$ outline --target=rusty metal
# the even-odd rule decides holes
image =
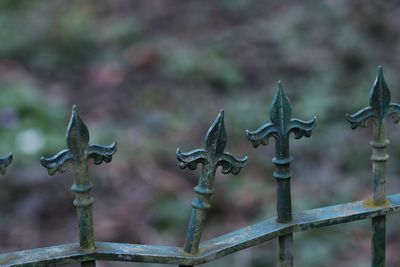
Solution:
[[[179,164],[182,169],[187,167],[191,170],[195,170],[198,164],[202,164],[202,171],[197,186],[193,188],[197,196],[192,203],[192,212],[189,223],[184,245],[184,251],[191,254],[197,254],[200,241],[206,219],[207,211],[211,207],[210,202],[210,197],[214,192],[213,188],[215,175],[217,168],[221,165],[223,174],[227,174],[231,173],[237,175],[247,162],[247,156],[241,159],[237,159],[229,153],[224,152],[227,142],[227,137],[224,122],[224,112],[221,111],[214,122],[211,126],[206,134],[204,144],[204,149],[198,149],[185,153],[181,152],[178,148],[176,153]]]
[[[278,90],[272,102],[270,113],[270,118],[271,122],[264,125],[255,131],[246,131],[247,136],[255,148],[261,144],[268,145],[268,139],[272,137],[275,139],[275,156],[271,161],[276,165],[276,169],[273,174],[277,182],[277,223],[289,223],[292,219],[292,210],[291,201],[290,180],[291,176],[290,165],[292,158],[289,151],[289,137],[290,133],[294,133],[294,138],[299,139],[304,136],[310,138],[312,130],[316,127],[316,117],[309,121],[303,121],[291,118],[292,113],[290,101],[283,90],[282,82],[278,81]],[[292,233],[279,237],[279,266],[286,267],[293,266],[293,237]]]
[[[373,120],[373,141],[369,142],[372,147],[372,153],[371,157],[373,174],[373,193],[372,198],[365,201],[365,205],[381,206],[390,205],[386,197],[386,163],[389,158],[386,149],[390,142],[387,138],[384,120],[388,116],[397,124],[400,119],[400,105],[395,103],[390,103],[390,92],[383,76],[383,70],[380,65],[378,69],[378,74],[372,87],[370,92],[369,101],[370,106],[363,109],[352,115],[345,115],[350,124],[352,129],[359,127],[366,127],[369,120]],[[380,216],[372,219],[372,239],[371,243],[372,257],[372,267],[385,267],[386,216]]]
[[[75,192],[75,199],[73,202],[77,209],[77,215],[79,223],[79,233],[80,247],[85,250],[90,251],[94,251],[95,247],[93,226],[92,205],[94,201],[91,192],[93,185],[88,173],[88,159],[93,158],[96,165],[103,163],[103,161],[110,162],[114,153],[116,152],[117,147],[116,142],[108,146],[89,145],[90,138],[88,129],[78,114],[75,106],[73,106],[72,113],[67,130],[66,143],[68,148],[49,158],[42,157],[41,162],[44,167],[47,168],[50,175],[54,175],[57,171],[62,172],[67,171],[67,164],[72,163],[75,174],[74,179],[74,183],[70,189]],[[95,261],[86,261],[81,264],[82,267],[90,267],[95,266]]]
[[[290,166],[292,159],[289,152],[289,134],[294,133],[294,138],[309,137],[316,124],[316,119],[305,121],[291,118],[291,106],[280,82],[270,112],[271,123],[267,123],[254,132],[247,131],[247,136],[254,146],[267,145],[270,137],[275,138],[275,156],[272,161],[277,166],[273,174],[277,182],[277,216],[200,243],[213,189],[215,175],[218,166],[222,166],[222,173],[238,174],[247,162],[247,157],[239,159],[224,151],[226,144],[226,132],[224,122],[224,112],[220,113],[206,134],[204,149],[199,149],[186,153],[177,150],[177,156],[181,168],[195,169],[199,163],[203,166],[198,184],[194,189],[196,197],[192,203],[192,212],[183,248],[177,247],[101,242],[95,242],[93,230],[92,203],[91,191],[93,184],[88,173],[88,160],[93,157],[95,164],[110,162],[116,150],[116,143],[108,146],[89,145],[89,132],[74,107],[67,131],[67,149],[49,158],[42,158],[40,163],[48,169],[50,175],[67,170],[67,164],[72,163],[75,173],[74,182],[71,188],[75,193],[74,205],[76,206],[79,225],[79,243],[65,244],[49,247],[0,254],[0,266],[54,266],[72,263],[79,263],[85,267],[94,266],[98,260],[171,264],[183,266],[192,266],[202,264],[273,239],[279,238],[279,266],[293,266],[293,233],[366,219],[372,219],[372,267],[385,267],[386,225],[386,216],[400,212],[400,194],[386,196],[386,162],[389,157],[386,152],[388,143],[384,121],[385,117],[391,117],[396,124],[400,119],[400,104],[390,103],[390,93],[383,76],[382,68],[379,66],[378,75],[371,89],[369,106],[352,115],[345,115],[352,128],[366,127],[369,120],[373,121],[372,162],[373,184],[372,197],[365,200],[297,212],[292,213],[290,186],[291,171]],[[7,166],[12,162],[12,154],[0,159],[0,173],[4,174]]]

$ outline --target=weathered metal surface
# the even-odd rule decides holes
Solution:
[[[100,164],[104,161],[109,163],[117,149],[116,142],[109,146],[89,145],[89,141],[90,137],[88,129],[78,114],[74,105],[72,112],[67,131],[66,142],[68,149],[63,150],[54,156],[49,158],[41,158],[42,165],[47,168],[50,175],[54,175],[57,171],[62,172],[67,171],[67,164],[72,163],[75,174],[74,179],[74,183],[70,189],[75,192],[75,199],[73,202],[77,209],[77,215],[79,223],[79,235],[80,245],[82,249],[91,250],[95,250],[93,227],[92,204],[94,200],[91,195],[93,184],[88,173],[88,160],[93,157],[95,164]],[[90,267],[95,266],[95,262],[82,262],[82,267]]]
[[[391,117],[395,123],[400,122],[400,104],[390,103],[390,93],[383,76],[383,68],[379,67],[377,76],[370,93],[369,106],[352,115],[345,115],[353,129],[367,126],[368,120],[373,122],[374,137],[372,142],[373,196],[366,200],[292,213],[290,185],[291,172],[290,165],[292,159],[289,152],[289,134],[294,133],[294,138],[309,137],[316,124],[316,118],[309,121],[303,121],[291,118],[291,106],[280,82],[270,110],[270,122],[253,132],[247,131],[247,136],[254,146],[267,145],[270,137],[275,139],[275,156],[272,161],[277,166],[273,174],[277,182],[277,216],[258,223],[200,243],[207,212],[210,207],[210,198],[213,193],[214,180],[217,168],[221,165],[223,174],[238,174],[247,162],[247,157],[239,159],[224,151],[226,144],[226,135],[223,110],[218,116],[206,134],[204,149],[199,149],[186,153],[177,150],[177,156],[181,168],[196,169],[198,164],[203,165],[198,184],[194,189],[196,197],[192,203],[192,212],[183,248],[173,247],[101,242],[94,242],[91,189],[93,185],[88,173],[88,160],[93,157],[95,164],[110,162],[116,150],[116,143],[108,146],[89,145],[89,131],[79,116],[74,105],[67,132],[67,149],[60,152],[53,157],[41,159],[42,165],[48,169],[50,175],[67,170],[67,164],[72,163],[75,172],[74,183],[71,188],[75,193],[74,205],[76,206],[79,225],[79,243],[67,244],[44,248],[0,254],[0,266],[52,266],[80,262],[82,267],[94,267],[97,260],[176,264],[182,267],[202,264],[273,239],[279,238],[279,266],[293,266],[293,233],[359,220],[372,218],[372,237],[371,246],[373,267],[385,267],[386,215],[400,211],[400,194],[386,196],[386,162],[389,157],[386,152],[388,143],[384,121],[385,117]],[[7,167],[12,162],[12,154],[6,157],[0,158],[0,174],[4,174]]]
[[[390,92],[384,79],[382,67],[379,67],[376,79],[371,89],[369,100],[370,106],[363,109],[352,115],[346,115],[346,119],[350,122],[351,128],[355,129],[358,127],[366,127],[369,120],[373,121],[374,140],[370,143],[373,149],[373,152],[371,158],[373,165],[373,203],[376,205],[383,205],[386,201],[386,162],[389,157],[386,153],[386,148],[390,142],[389,141],[386,136],[386,131],[384,121],[385,117],[390,117],[396,123],[398,123],[400,119],[400,105],[396,103],[390,103]]]
[[[4,175],[6,172],[7,167],[10,165],[13,159],[13,157],[11,153],[7,156],[3,157],[0,158],[0,174]]]
[[[290,186],[291,171],[290,170],[290,163],[292,159],[289,148],[289,136],[293,131],[295,139],[299,139],[304,136],[309,138],[316,124],[316,117],[309,121],[303,121],[291,118],[292,113],[290,101],[283,90],[282,82],[278,81],[278,90],[273,100],[270,111],[270,118],[271,122],[264,125],[255,131],[246,131],[247,136],[255,148],[260,144],[267,145],[269,137],[274,137],[275,141],[275,156],[272,161],[276,165],[276,169],[273,175],[276,179],[277,183],[277,221],[280,223],[286,223],[292,221],[291,193]],[[293,266],[293,238],[292,234],[279,237],[279,266],[286,267]]]
[[[190,265],[202,264],[259,244],[289,233],[303,231],[372,218],[376,218],[381,216],[400,212],[400,194],[387,196],[389,205],[384,206],[366,207],[363,201],[348,203],[308,210],[294,213],[290,223],[277,223],[276,217],[265,220],[261,222],[200,243],[198,254],[194,255],[184,252],[182,248],[163,246],[141,245],[117,243],[95,242],[96,250],[84,250],[76,243],[16,252],[0,254],[0,266],[53,266],[81,261],[100,260],[155,263]]]
[[[372,227],[371,250],[371,255],[372,257],[371,266],[376,267],[384,267],[385,265],[386,238],[386,216],[382,215],[384,216],[380,216],[372,218]]]
[[[231,173],[237,175],[247,162],[247,157],[239,159],[224,151],[227,143],[227,137],[224,122],[224,112],[221,111],[214,122],[209,129],[205,136],[204,149],[198,149],[185,153],[181,152],[178,148],[176,154],[181,168],[188,168],[192,170],[196,169],[198,164],[202,164],[202,170],[198,184],[194,189],[196,197],[192,203],[192,212],[189,223],[184,245],[184,251],[191,254],[198,254],[198,248],[206,219],[207,211],[210,207],[210,197],[214,192],[213,187],[215,174],[218,167],[221,166],[223,174]]]
[[[390,103],[390,92],[384,78],[381,65],[378,69],[378,74],[372,87],[370,92],[369,101],[370,106],[363,109],[352,115],[345,115],[353,129],[360,127],[366,127],[369,120],[373,120],[373,141],[371,141],[372,151],[371,159],[372,163],[373,179],[373,194],[372,199],[365,202],[366,205],[374,205],[378,206],[387,205],[386,192],[386,163],[389,158],[386,149],[390,142],[387,138],[384,120],[387,117],[391,117],[396,124],[400,119],[400,105],[395,103]],[[382,216],[372,220],[372,238],[371,242],[372,256],[372,267],[385,267],[385,262],[386,218]]]

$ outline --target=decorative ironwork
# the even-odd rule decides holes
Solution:
[[[198,184],[194,189],[196,197],[192,203],[192,212],[186,235],[184,246],[184,251],[191,254],[197,254],[199,245],[205,222],[208,209],[211,207],[209,199],[214,192],[213,189],[215,174],[218,167],[221,166],[223,175],[230,173],[237,175],[247,162],[247,156],[241,159],[237,159],[229,153],[224,152],[227,142],[227,137],[224,122],[224,112],[221,111],[214,122],[209,129],[205,136],[204,149],[198,149],[185,153],[181,152],[178,148],[176,153],[179,164],[182,169],[187,167],[192,170],[196,169],[198,164],[202,164],[202,170]]]
[[[373,141],[369,142],[372,147],[372,153],[371,157],[373,174],[373,194],[372,199],[366,200],[364,204],[368,206],[390,206],[391,204],[386,197],[386,163],[389,158],[386,149],[390,142],[387,138],[384,120],[388,116],[397,124],[400,119],[400,104],[390,102],[391,98],[390,92],[383,75],[383,70],[380,65],[378,68],[378,74],[372,87],[370,92],[369,101],[370,106],[364,108],[352,115],[346,114],[346,118],[350,124],[351,128],[354,129],[367,126],[368,121],[373,120]],[[385,267],[386,216],[382,215],[372,219],[372,266],[381,267]]]
[[[114,153],[116,152],[117,146],[116,142],[109,146],[89,145],[89,131],[87,127],[81,119],[77,111],[76,106],[73,106],[72,112],[67,131],[66,139],[67,149],[61,151],[52,157],[48,158],[42,157],[41,162],[44,167],[47,168],[50,175],[54,175],[57,171],[64,172],[67,170],[67,164],[71,163],[73,165],[75,174],[74,183],[70,189],[75,192],[75,199],[72,203],[76,206],[79,225],[79,230],[80,248],[90,251],[94,251],[95,247],[93,227],[92,204],[94,200],[91,195],[93,184],[90,179],[88,172],[88,159],[93,158],[96,165],[104,162],[110,162]],[[95,261],[82,262],[83,267],[95,266]]]
[[[67,164],[71,163],[75,173],[74,182],[71,188],[75,193],[74,205],[76,206],[79,223],[79,243],[65,244],[49,247],[0,254],[0,266],[53,266],[80,262],[84,267],[95,266],[96,260],[136,262],[171,264],[183,266],[190,266],[202,264],[273,239],[278,238],[280,247],[278,262],[280,266],[293,266],[293,233],[318,228],[360,220],[372,219],[372,267],[381,267],[385,265],[385,247],[386,215],[400,212],[400,194],[386,196],[386,162],[389,157],[386,152],[388,143],[384,121],[385,117],[391,117],[396,124],[400,119],[400,104],[390,103],[390,93],[383,76],[383,68],[379,67],[378,74],[370,94],[370,105],[354,114],[346,116],[352,128],[366,127],[369,120],[373,121],[374,138],[371,143],[372,149],[373,196],[365,200],[292,213],[290,187],[290,164],[292,160],[289,148],[289,135],[294,132],[294,138],[309,137],[316,124],[316,119],[305,121],[291,118],[291,106],[280,82],[270,110],[271,122],[264,125],[254,132],[247,131],[247,136],[254,146],[267,145],[270,137],[275,138],[275,156],[272,161],[277,166],[273,174],[277,182],[277,216],[200,243],[207,211],[210,207],[210,198],[213,193],[214,180],[217,168],[221,166],[222,173],[238,174],[247,162],[247,157],[239,159],[224,151],[226,144],[226,132],[224,124],[224,113],[220,113],[206,134],[204,149],[199,149],[186,153],[177,150],[177,156],[181,168],[195,169],[201,163],[202,169],[198,184],[194,189],[196,197],[192,203],[192,212],[185,241],[184,248],[163,246],[99,242],[94,242],[91,191],[93,185],[88,173],[88,160],[93,157],[95,165],[110,161],[116,150],[116,143],[108,146],[89,145],[89,131],[79,116],[74,105],[67,132],[67,148],[50,158],[42,158],[40,163],[48,169],[50,175],[67,170]],[[0,174],[4,172],[13,159],[11,155],[0,159]]]
[[[290,184],[291,173],[290,168],[290,164],[292,160],[289,149],[289,137],[290,133],[294,133],[294,138],[299,139],[304,136],[310,138],[312,130],[316,127],[316,117],[309,121],[304,121],[291,118],[292,114],[291,104],[283,89],[282,83],[278,81],[278,90],[273,100],[270,111],[270,118],[271,122],[264,125],[255,131],[246,131],[247,136],[255,148],[259,146],[259,144],[268,145],[268,139],[272,137],[275,139],[275,156],[271,161],[276,165],[276,169],[273,175],[277,181],[277,222],[282,223],[289,223],[292,219],[291,193]],[[293,266],[293,234],[289,234],[279,237],[279,266]]]

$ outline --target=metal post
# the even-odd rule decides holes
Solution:
[[[373,177],[373,195],[371,199],[364,201],[364,205],[373,207],[386,206],[392,205],[386,198],[386,163],[390,156],[386,152],[386,148],[390,143],[386,136],[386,131],[384,123],[384,119],[389,116],[396,124],[399,120],[400,108],[399,104],[390,103],[390,92],[384,79],[382,67],[379,67],[377,76],[370,93],[369,106],[352,115],[345,115],[353,129],[360,127],[366,127],[368,121],[373,119],[373,141],[370,143],[372,147],[372,153],[371,157]],[[371,267],[385,267],[386,227],[386,215],[373,217],[372,222],[371,252],[372,256]]]
[[[80,246],[83,250],[90,251],[95,251],[95,247],[92,210],[92,204],[94,200],[91,196],[91,191],[93,186],[88,173],[88,159],[93,158],[96,165],[104,162],[110,162],[114,153],[116,152],[116,142],[109,146],[89,145],[90,138],[88,129],[79,116],[74,105],[72,112],[71,118],[68,126],[66,139],[68,149],[62,151],[50,158],[41,158],[42,165],[47,168],[50,175],[54,174],[58,171],[62,172],[66,171],[66,165],[72,162],[74,169],[74,183],[70,189],[75,192],[75,199],[73,202],[77,209],[77,216],[79,224],[79,236]],[[80,263],[82,267],[96,267],[95,261],[88,261]]]
[[[188,168],[192,170],[196,169],[198,164],[202,163],[202,172],[198,184],[194,189],[196,197],[192,203],[192,212],[188,227],[183,249],[186,252],[193,255],[198,253],[199,246],[206,219],[207,211],[211,206],[209,199],[214,192],[213,189],[215,174],[218,167],[221,166],[223,174],[234,173],[232,174],[237,175],[247,162],[247,157],[240,159],[235,158],[230,154],[224,151],[226,145],[227,139],[224,121],[224,114],[222,110],[216,119],[209,129],[205,137],[205,142],[204,149],[197,149],[187,153],[183,153],[178,148],[177,153],[177,158],[181,168]],[[186,265],[180,265],[180,267],[189,267]]]
[[[289,136],[292,131],[297,139],[304,136],[309,137],[316,124],[316,118],[309,121],[303,121],[291,118],[291,105],[289,100],[283,90],[282,82],[278,82],[278,90],[271,105],[270,116],[271,122],[264,125],[255,131],[251,132],[247,130],[247,136],[255,148],[260,144],[267,145],[269,137],[274,137],[276,142],[275,157],[272,161],[276,166],[276,170],[274,171],[273,175],[277,182],[277,223],[287,223],[292,221],[292,209],[291,202],[290,179],[291,178],[290,163],[292,159],[290,155],[289,144]],[[291,233],[279,237],[279,245],[278,266],[283,267],[289,267],[293,266],[293,234]]]
[[[87,162],[80,162],[80,164],[74,166],[75,176],[75,181],[71,188],[75,193],[76,199],[72,202],[77,209],[77,216],[79,223],[79,236],[80,244],[81,248],[91,251],[95,250],[94,233],[93,227],[92,204],[94,200],[91,196],[91,192],[93,185],[89,179]],[[88,261],[86,262],[82,262],[81,267],[92,267],[96,266],[95,261]]]
[[[386,198],[386,162],[389,158],[389,156],[386,152],[386,148],[390,141],[386,137],[386,130],[382,120],[378,120],[374,122],[373,128],[374,134],[374,139],[371,143],[373,150],[371,157],[373,173],[373,204],[377,206],[389,204]],[[372,259],[372,266],[377,267],[384,267],[385,265],[386,230],[386,215],[375,217],[372,220],[372,239],[371,243]]]
[[[284,223],[292,221],[292,214],[290,182],[291,174],[290,167],[290,163],[292,159],[290,158],[274,158],[273,162],[276,166],[276,171],[272,174],[277,181],[277,222]],[[289,234],[278,237],[279,247],[279,266],[293,266],[293,234]]]

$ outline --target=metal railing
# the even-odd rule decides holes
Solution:
[[[277,216],[206,241],[200,242],[213,190],[215,173],[220,165],[223,174],[238,174],[247,162],[247,157],[239,159],[224,151],[227,139],[222,110],[206,134],[204,148],[185,153],[178,149],[176,154],[181,168],[195,169],[200,164],[202,169],[198,184],[194,189],[196,196],[192,203],[192,211],[183,248],[177,247],[101,242],[95,242],[93,226],[91,189],[93,185],[88,173],[88,160],[92,157],[95,163],[110,162],[117,148],[116,143],[106,146],[89,144],[89,131],[79,116],[74,105],[68,127],[66,139],[68,148],[49,158],[42,157],[41,162],[51,175],[66,171],[69,164],[73,166],[75,177],[71,189],[76,193],[73,203],[76,207],[79,224],[79,243],[74,243],[0,254],[0,266],[52,266],[80,262],[82,266],[95,266],[98,260],[172,264],[182,266],[190,266],[203,264],[272,239],[278,238],[279,244],[278,266],[293,266],[293,233],[302,231],[371,218],[372,224],[372,236],[371,245],[372,255],[371,266],[378,267],[385,266],[386,215],[400,211],[400,194],[386,196],[386,162],[389,157],[386,153],[386,148],[389,144],[386,134],[384,119],[389,116],[396,124],[400,119],[400,104],[390,103],[390,93],[383,76],[382,68],[380,66],[369,96],[369,106],[352,115],[345,115],[352,128],[366,127],[369,120],[373,121],[373,133],[372,150],[373,192],[371,198],[365,200],[292,213],[290,183],[291,174],[290,165],[292,160],[289,147],[289,137],[292,132],[295,139],[309,137],[316,125],[316,118],[306,121],[291,118],[291,105],[280,82],[270,110],[270,123],[265,124],[255,131],[245,131],[253,146],[266,145],[272,136],[275,141],[275,157],[271,160],[276,166],[273,176],[277,182]],[[12,162],[12,155],[0,159],[0,173],[4,173],[7,166]]]

